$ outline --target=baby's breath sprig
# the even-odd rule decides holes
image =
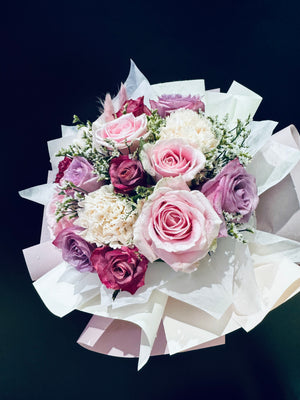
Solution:
[[[243,215],[239,213],[231,213],[224,211],[223,210],[223,215],[226,222],[230,222],[235,221],[233,222],[239,223],[240,221],[243,217]]]
[[[139,144],[137,148],[133,153],[131,156],[132,159],[137,159],[138,161],[139,157],[139,156],[143,147],[146,142],[142,136],[140,140],[139,139]]]
[[[59,194],[62,195],[68,196],[69,191],[72,190],[72,193],[74,193],[74,195],[79,196],[79,200],[80,200],[85,197],[83,196],[89,193],[85,190],[77,186],[72,182],[70,181],[66,181],[63,186],[60,187],[60,191]]]
[[[137,186],[135,189],[136,195],[134,196],[133,197],[136,202],[140,199],[144,199],[147,200],[149,196],[153,193],[154,189],[154,186],[148,187],[141,186]]]
[[[75,126],[79,129],[83,128],[87,128],[89,130],[93,129],[92,128],[92,124],[88,119],[85,125],[84,123],[83,123],[78,116],[74,114],[73,116],[73,120],[72,123],[77,125]]]
[[[58,202],[57,201],[55,214],[56,216],[56,221],[58,222],[64,217],[68,215],[69,219],[76,218],[78,215],[78,211],[77,213],[78,207],[78,201],[70,197],[66,197],[64,201],[60,203]]]
[[[208,117],[211,123],[218,142],[217,146],[213,149],[205,154],[206,158],[206,169],[207,171],[206,178],[211,179],[218,174],[223,167],[230,161],[238,157],[242,165],[247,165],[251,158],[250,154],[248,152],[248,148],[245,143],[246,140],[250,133],[248,126],[251,120],[250,115],[244,122],[238,119],[235,128],[229,129],[228,125],[228,115],[226,115],[224,119],[220,121],[217,116],[213,117]]]
[[[159,116],[158,112],[157,110],[153,110],[152,112],[151,110],[151,115],[147,115],[147,127],[150,132],[149,136],[147,138],[147,142],[153,142],[157,141],[160,137],[160,129],[164,126],[166,125],[166,120]]]
[[[64,217],[68,215],[69,219],[76,218],[78,215],[79,201],[83,200],[87,192],[83,189],[76,186],[71,182],[66,182],[60,189],[59,195],[65,196],[64,201],[56,203],[56,209],[55,213],[57,222]]]
[[[93,145],[92,125],[90,121],[85,124],[81,122],[78,116],[74,115],[73,123],[77,123],[77,128],[82,131],[80,139],[80,143],[71,144],[66,148],[61,149],[55,156],[79,157],[83,157],[93,165],[95,172],[98,176],[98,180],[109,180],[109,164],[111,159],[120,155],[120,153],[117,149],[114,142],[110,139],[106,139],[106,141],[110,146],[110,148],[103,146],[99,146],[96,150]]]
[[[76,156],[88,157],[93,148],[92,129],[92,124],[88,120],[86,124],[82,123],[77,115],[73,115],[73,123],[76,124],[77,130],[78,128],[79,143],[71,144],[66,148],[62,148],[55,156],[66,156],[72,158]]]
[[[150,187],[138,186],[134,189],[135,194],[132,193],[131,192],[129,196],[128,194],[116,193],[116,195],[121,196],[119,197],[124,198],[132,205],[132,206],[134,210],[137,206],[138,202],[141,200],[147,200],[149,196],[153,193],[154,189],[154,186]]]
[[[228,235],[231,236],[237,240],[242,243],[247,243],[247,241],[244,236],[243,233],[244,232],[254,233],[254,229],[239,222],[244,217],[240,214],[235,213],[233,214],[223,211],[223,214],[225,221]]]
[[[125,214],[124,215],[124,220],[125,220],[133,213],[137,212],[138,209],[144,201],[148,199],[148,197],[152,194],[154,190],[154,186],[152,187],[137,186],[134,190],[136,194],[131,193],[131,195],[119,193],[116,193],[116,195],[127,201],[129,206],[131,206],[127,209],[130,210]]]
[[[101,145],[98,149],[93,149],[89,160],[93,166],[98,176],[99,180],[106,180],[110,179],[109,172],[110,162],[113,158],[118,157],[121,155],[120,151],[116,147],[114,142],[109,139],[104,140],[112,147],[108,148]]]

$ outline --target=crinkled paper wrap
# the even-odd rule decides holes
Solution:
[[[112,291],[103,286],[95,273],[80,273],[62,260],[60,251],[53,247],[44,217],[40,244],[24,250],[24,255],[34,286],[45,304],[52,313],[61,317],[75,309],[94,314],[78,341],[80,345],[97,352],[122,357],[139,357],[138,369],[145,365],[150,355],[169,354],[223,344],[225,340],[225,335],[241,327],[248,331],[254,327],[272,310],[300,291],[300,268],[296,263],[300,263],[300,144],[299,135],[295,127],[291,126],[271,136],[277,122],[271,121],[253,122],[250,126],[251,134],[248,139],[249,150],[253,158],[246,170],[256,177],[260,201],[256,212],[257,232],[248,236],[248,244],[242,244],[230,238],[218,239],[217,251],[210,257],[203,259],[198,270],[190,274],[175,272],[163,262],[156,262],[148,266],[144,285],[133,295],[123,291],[112,302]],[[244,119],[255,113],[261,101],[261,97],[234,81],[227,93],[215,91],[205,91],[204,80],[162,83],[152,86],[132,62],[129,76],[125,83],[129,98],[136,98],[143,95],[146,103],[164,93],[200,94],[205,102],[207,115],[230,116],[229,122],[233,127],[237,118]],[[77,128],[62,126],[62,138],[48,142],[52,169],[48,181],[53,181],[59,160],[54,154],[62,147],[71,143],[78,134]],[[55,184],[49,183],[19,192],[21,196],[45,205],[53,192]],[[117,104],[118,96],[113,101]]]

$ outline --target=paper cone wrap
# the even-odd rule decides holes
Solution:
[[[163,262],[155,262],[149,265],[145,278],[145,284],[133,295],[123,291],[112,301],[112,290],[104,287],[95,273],[81,273],[62,260],[60,251],[53,246],[45,216],[42,227],[41,243],[24,250],[25,259],[35,288],[45,304],[52,313],[61,317],[76,309],[93,315],[77,342],[86,348],[100,353],[123,357],[139,357],[138,368],[143,366],[151,355],[170,354],[224,344],[225,335],[241,327],[248,331],[260,323],[267,313],[299,292],[300,282],[300,225],[300,148],[299,132],[292,125],[272,136],[276,123],[272,121],[250,122],[251,133],[247,140],[252,159],[246,170],[255,176],[258,188],[259,204],[256,213],[257,229],[254,234],[249,234],[247,244],[242,244],[230,238],[219,238],[217,250],[212,256],[205,257],[196,271],[189,274],[174,271]],[[204,80],[163,83],[152,86],[132,62],[130,73],[125,83],[129,98],[145,97],[145,103],[163,93],[198,94],[203,96],[207,115],[229,115],[229,123],[234,125],[237,118],[244,119],[249,115],[253,116],[261,101],[261,97],[234,81],[227,94],[216,91],[205,91]],[[76,128],[63,126],[61,138],[48,143],[53,171],[49,173],[49,183],[19,192],[22,197],[46,205],[54,190],[53,178],[56,174],[59,158],[54,155],[60,148],[73,142],[80,134]],[[112,101],[118,104],[118,96]]]

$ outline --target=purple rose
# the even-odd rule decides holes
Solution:
[[[83,272],[93,272],[94,270],[93,266],[90,260],[91,255],[96,246],[91,244],[86,241],[80,236],[75,233],[85,229],[80,227],[76,227],[72,226],[74,227],[67,228],[61,231],[53,242],[54,245],[62,250],[62,258],[71,265],[75,267],[78,271]]]
[[[211,203],[223,222],[220,230],[219,237],[227,237],[227,231],[223,214],[223,211],[233,214],[239,214],[243,217],[238,221],[242,223],[247,222],[258,204],[259,199],[257,194],[257,190],[255,177],[249,174],[248,174],[237,158],[228,163],[220,172],[217,176],[204,184],[201,190]]]
[[[72,161],[68,167],[65,171],[63,177],[60,181],[60,184],[63,184],[64,181],[69,181],[79,188],[80,188],[87,192],[93,192],[101,187],[102,183],[98,181],[98,177],[94,172],[93,166],[83,157],[74,157]]]
[[[198,111],[200,110],[204,111],[205,107],[203,102],[201,101],[200,96],[183,96],[179,94],[174,94],[172,95],[163,95],[159,97],[157,101],[150,100],[150,104],[152,109],[157,109],[159,115],[164,118],[170,114],[171,112],[181,108],[186,109],[190,109],[194,111]]]
[[[110,163],[109,174],[113,185],[116,192],[124,194],[131,192],[135,188],[140,185],[144,185],[146,180],[146,175],[140,161],[135,159],[131,159],[128,155],[123,155],[112,159]]]
[[[143,96],[133,100],[132,99],[125,101],[125,102],[121,107],[119,111],[116,113],[116,117],[119,117],[125,114],[131,113],[136,117],[137,117],[142,114],[151,115],[151,113],[147,106],[144,103],[144,98]]]
[[[148,261],[144,256],[139,253],[137,247],[129,248],[124,246],[119,249],[112,249],[108,246],[104,246],[95,249],[92,254],[91,261],[102,283],[108,288],[116,290],[123,290],[134,294],[138,288],[144,285],[144,277],[148,265]]]

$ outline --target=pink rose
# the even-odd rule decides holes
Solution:
[[[116,113],[116,117],[120,117],[125,114],[131,113],[136,117],[144,113],[147,115],[151,115],[151,111],[148,108],[144,103],[144,98],[143,96],[133,100],[131,99],[126,101],[121,107],[119,111]]]
[[[132,192],[138,185],[143,186],[146,182],[146,175],[144,170],[140,161],[135,159],[131,159],[128,155],[123,155],[118,157],[114,158],[110,161],[109,174],[111,179],[111,183],[114,185],[115,192],[124,194]]]
[[[102,182],[98,181],[98,176],[94,172],[93,166],[83,157],[74,157],[72,161],[64,172],[62,179],[60,180],[60,184],[63,185],[65,180],[71,182],[76,186],[81,189],[89,193],[94,191],[98,189],[102,186]]]
[[[146,270],[148,265],[148,261],[144,256],[139,253],[137,248],[129,248],[124,246],[119,249],[114,250],[107,246],[103,246],[94,250],[91,256],[91,261],[101,281],[106,287],[111,289],[127,291],[134,294],[138,288],[144,285],[144,279]]]
[[[164,177],[173,177],[181,175],[185,182],[189,182],[204,168],[206,159],[203,153],[199,150],[194,148],[186,143],[183,139],[176,138],[174,139],[160,140],[155,143],[156,144],[148,143],[144,145],[140,155],[144,169],[157,181]]]
[[[150,100],[150,104],[152,109],[157,109],[159,115],[164,118],[170,114],[171,112],[181,108],[186,109],[190,109],[194,111],[198,111],[200,110],[204,111],[204,104],[201,100],[199,96],[183,96],[179,94],[174,94],[170,95],[163,95],[159,97],[157,101]]]
[[[223,211],[233,214],[239,214],[243,217],[238,221],[242,223],[247,222],[258,204],[259,199],[257,195],[257,190],[255,177],[249,174],[248,174],[237,158],[228,163],[219,173],[216,177],[210,180],[203,185],[201,191],[209,200],[217,213],[223,221],[221,227],[219,236],[224,237],[228,236],[225,222],[223,214]]]
[[[112,141],[117,149],[124,153],[128,153],[128,147],[130,147],[130,151],[132,152],[137,148],[139,141],[142,137],[147,137],[149,133],[147,133],[147,119],[145,114],[135,117],[131,112],[105,124],[100,128],[94,132],[94,144],[97,149],[100,145],[111,149],[114,147],[108,141]]]
[[[160,258],[168,264],[176,271],[192,272],[198,265],[200,260],[206,256],[211,246],[213,241],[218,235],[221,221],[217,214],[206,197],[198,191],[190,191],[184,180],[180,177],[162,179],[157,185],[155,190],[145,203],[134,227],[134,242],[141,252],[152,262]]]
[[[57,223],[55,214],[57,206],[57,203],[62,202],[65,198],[65,196],[61,195],[59,195],[57,191],[53,196],[49,203],[47,204],[45,212],[47,224],[50,231],[51,237],[52,238],[56,237],[61,231],[67,228],[72,227],[74,222],[77,219],[75,218],[70,219],[69,216],[62,217]]]

